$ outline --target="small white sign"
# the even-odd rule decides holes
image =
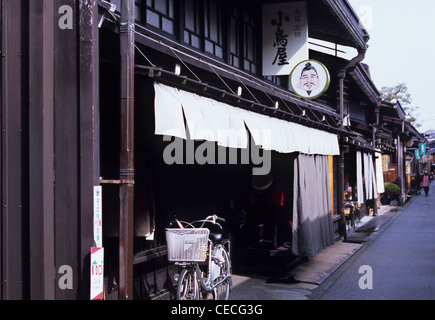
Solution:
[[[306,2],[289,2],[285,3],[280,3],[263,5],[263,15],[262,19],[263,31],[263,76],[289,75],[296,64],[300,61],[308,59],[308,22]]]
[[[100,186],[94,186],[93,206],[94,212],[93,227],[93,231],[95,246],[97,247],[101,247],[103,246],[102,241],[103,234],[102,233],[102,187]]]
[[[91,277],[90,290],[90,300],[102,300],[104,297],[104,248],[100,248],[92,247],[91,250],[91,260],[90,273]]]

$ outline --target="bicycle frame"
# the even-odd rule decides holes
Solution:
[[[199,261],[182,262],[182,260],[175,262],[178,266],[192,274],[193,278],[193,282],[195,287],[194,291],[199,290],[198,294],[205,296],[212,292],[215,298],[221,294],[218,287],[226,282],[224,291],[227,299],[232,287],[231,272],[231,261],[230,242],[228,239],[214,243],[209,237],[207,244],[207,256],[205,260]],[[177,225],[181,229],[195,228],[194,224],[201,224],[200,228],[204,228],[205,223],[210,223],[217,226],[222,230],[222,226],[217,222],[220,221],[225,222],[225,220],[215,215],[207,216],[204,220],[199,220],[191,222],[182,221],[175,219]],[[206,271],[201,270],[200,265],[205,262],[208,266]],[[181,279],[177,279],[177,281],[183,281],[186,274],[186,271],[181,271],[179,275],[183,275]]]
[[[176,263],[182,268],[191,268],[194,272],[196,279],[195,279],[200,285],[202,290],[208,293],[212,292],[215,289],[229,278],[231,278],[231,273],[228,273],[224,278],[219,280],[218,282],[214,283],[215,276],[213,270],[213,266],[217,264],[213,260],[212,254],[214,250],[213,248],[214,244],[210,239],[209,242],[209,249],[208,260],[207,277],[205,280],[198,262],[192,263]],[[230,258],[230,241],[225,239],[222,243],[217,245],[218,247],[221,246],[225,249]],[[231,261],[229,257],[229,269],[231,269]]]

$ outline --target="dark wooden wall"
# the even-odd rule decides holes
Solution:
[[[99,185],[99,136],[98,121],[99,117],[98,84],[98,23],[98,12],[97,1],[69,0],[1,0],[2,50],[1,78],[2,126],[1,155],[2,159],[1,178],[2,205],[1,214],[1,280],[1,299],[89,299],[89,255],[93,240],[93,185]],[[72,8],[72,29],[59,28],[59,20],[64,14],[58,10],[63,4]],[[72,267],[72,289],[61,289],[59,281],[64,274],[59,272],[59,268],[65,265]]]
[[[22,52],[23,48],[22,40],[25,36],[19,27],[21,19],[25,18],[22,8],[23,4],[21,0],[13,1],[1,0],[1,7],[1,129],[1,227],[0,231],[2,256],[1,263],[1,289],[0,298],[5,299],[23,299],[23,274],[27,268],[23,265],[26,260],[24,256],[26,243],[25,226],[27,218],[25,211],[27,206],[23,203],[26,197],[22,191],[26,186],[23,168],[26,164],[25,137],[26,131],[23,125],[26,116],[25,105],[26,101],[23,74]]]

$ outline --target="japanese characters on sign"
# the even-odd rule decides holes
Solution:
[[[90,287],[90,300],[102,300],[104,297],[104,248],[100,248],[92,247],[91,250],[91,257],[90,274],[91,278]]]
[[[94,210],[93,229],[95,246],[98,247],[102,247],[102,235],[103,237],[102,230],[102,190],[101,186],[94,186],[94,195],[93,199],[94,203]]]
[[[288,3],[269,4],[263,6],[263,75],[267,76],[280,75],[289,75],[294,67],[299,61],[308,59],[308,26],[305,1]]]
[[[419,146],[420,155],[422,156],[426,155],[427,145],[426,143],[420,143]]]
[[[104,279],[104,250],[102,240],[102,186],[94,186],[93,191],[93,210],[94,208],[93,217],[93,223],[94,245],[91,249],[91,261],[90,272],[91,278],[90,289],[90,296],[91,300],[99,300],[103,299]]]
[[[419,148],[415,150],[415,156],[416,160],[419,160],[423,159],[427,152],[427,144],[425,143],[420,143],[419,146]]]
[[[275,58],[272,63],[273,65],[278,64],[278,66],[281,66],[289,64],[287,54],[288,34],[284,34],[282,27],[283,14],[282,11],[278,11],[278,21],[275,19],[272,20],[271,24],[277,27],[275,34],[275,41],[272,46],[277,49]],[[285,16],[285,22],[291,21],[289,16]]]

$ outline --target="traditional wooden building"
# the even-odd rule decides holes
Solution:
[[[414,151],[418,148],[423,139],[423,137],[414,126],[410,122],[406,120],[406,114],[399,101],[392,102],[382,100],[380,104],[380,118],[379,129],[376,137],[377,141],[377,145],[383,152],[383,169],[385,182],[389,182],[397,184],[400,189],[400,193],[398,197],[398,202],[402,204],[407,201],[407,196],[410,191],[414,194],[419,187],[420,171],[419,159],[416,159]]]
[[[356,220],[360,220],[365,215],[371,214],[376,215],[377,211],[378,194],[383,192],[383,177],[376,168],[379,163],[376,159],[380,157],[380,152],[375,142],[375,137],[379,122],[379,112],[380,94],[373,82],[371,78],[369,67],[363,63],[359,63],[349,71],[350,76],[346,83],[345,116],[344,121],[345,127],[352,135],[343,139],[342,143],[345,150],[344,155],[345,159],[344,164],[344,182],[345,186],[344,190],[346,203],[350,207],[348,210],[352,225]],[[358,217],[352,213],[357,213]]]
[[[312,256],[344,232],[343,205],[345,146],[360,137],[359,129],[369,134],[376,92],[368,80],[361,62],[367,49],[368,32],[359,25],[357,16],[346,0],[277,1],[279,6],[297,5],[288,16],[267,1],[221,0],[86,1],[72,0],[1,0],[2,56],[1,74],[2,126],[1,293],[1,299],[90,299],[90,248],[102,242],[105,252],[105,298],[110,299],[147,299],[169,297],[173,286],[173,267],[167,263],[164,231],[175,214],[191,220],[215,212],[228,218],[234,249],[234,268],[251,262],[237,253],[250,252],[272,258],[282,242],[291,243],[287,256]],[[329,85],[317,97],[301,97],[291,85],[291,74],[265,74],[264,45],[268,40],[261,40],[262,26],[274,26],[274,39],[268,49],[275,49],[276,59],[271,64],[285,64],[286,38],[281,26],[292,21],[292,41],[306,33],[306,60],[321,62],[329,72]],[[354,57],[345,59],[321,52],[318,40],[355,49]],[[261,189],[257,179],[272,172],[278,203],[271,190],[253,202],[253,189]],[[102,186],[102,228],[95,228],[95,190]],[[351,108],[357,110],[353,117],[358,128],[347,128],[342,120]],[[302,224],[307,215],[318,214],[310,225]],[[284,225],[284,230],[276,231],[276,225]]]
[[[426,132],[425,133],[427,141],[427,147],[429,158],[430,167],[429,167],[431,172],[434,173],[435,171],[435,132],[432,130],[430,130]]]

